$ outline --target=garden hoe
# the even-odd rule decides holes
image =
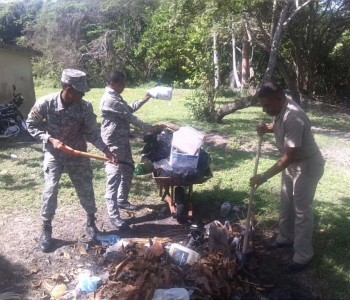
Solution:
[[[236,256],[238,260],[241,264],[242,265],[246,262],[247,254],[247,249],[249,237],[251,233],[250,231],[251,227],[251,219],[252,205],[254,194],[256,188],[252,185],[250,192],[246,222],[244,236],[242,250],[242,252],[236,251]],[[262,142],[262,136],[259,136],[258,144],[256,152],[255,164],[254,169],[253,176],[257,175],[258,166],[259,162],[261,148]]]

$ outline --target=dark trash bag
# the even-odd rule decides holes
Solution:
[[[160,161],[161,159],[165,159],[169,157],[170,156],[171,146],[173,136],[173,132],[168,130],[165,130],[160,133],[148,134],[144,136],[144,142],[146,143],[144,147],[143,148],[142,152],[146,158],[148,158],[151,162]]]
[[[170,177],[177,180],[182,181],[189,183],[191,182],[195,182],[205,176],[211,176],[211,172],[210,168],[211,158],[207,152],[201,148],[199,153],[198,164],[196,169],[190,168],[174,168],[170,171],[165,170],[161,169],[157,170],[156,175],[158,177]]]

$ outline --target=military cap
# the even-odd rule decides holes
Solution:
[[[86,73],[83,72],[79,70],[73,69],[64,69],[62,73],[61,82],[67,84],[71,85],[74,89],[82,93],[85,93],[90,91],[90,89],[87,84],[86,77]]]

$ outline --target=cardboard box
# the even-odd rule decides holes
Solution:
[[[191,168],[196,169],[198,164],[198,160],[199,156],[197,155],[193,155],[185,154],[174,151],[174,149],[172,146],[170,157],[170,165],[174,168]]]
[[[173,133],[172,146],[178,149],[182,152],[187,154],[194,155],[198,152],[198,149],[202,146],[204,138],[204,135],[193,128],[189,126],[184,126],[186,127],[179,127],[181,128]]]

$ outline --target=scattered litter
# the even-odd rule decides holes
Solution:
[[[58,284],[51,290],[50,295],[53,299],[58,300],[67,293],[68,289],[66,285],[64,284]]]
[[[153,256],[157,257],[161,257],[162,256],[164,251],[163,249],[163,245],[158,241],[157,241],[151,245],[150,246],[150,250]]]
[[[187,290],[183,288],[172,288],[170,289],[158,289],[156,290],[152,299],[153,300],[189,300],[189,294]]]
[[[98,288],[101,282],[101,278],[96,276],[91,276],[91,272],[87,270],[83,270],[79,275],[79,281],[77,285],[76,289],[82,292],[88,293],[95,292]]]
[[[101,244],[105,246],[110,245],[112,245],[116,243],[120,240],[120,237],[116,235],[106,235],[98,234],[96,237],[96,238]]]
[[[10,157],[14,159],[18,158],[19,157],[15,154],[11,154]]]
[[[229,232],[226,227],[227,226],[222,225],[219,221],[215,221],[211,223],[210,223],[208,228],[209,238],[208,246],[210,252],[213,252],[217,251],[222,253],[223,255],[228,256],[230,255],[230,247],[229,242],[230,236]]]
[[[199,257],[199,253],[196,252],[188,248],[176,243],[173,243],[170,248],[169,252],[170,256],[171,256],[176,264],[182,266],[186,264],[193,264],[198,261]]]
[[[229,214],[231,210],[231,204],[228,202],[224,202],[221,206],[220,211],[220,215],[222,218],[226,218]]]
[[[69,291],[63,296],[58,299],[61,300],[75,300],[79,298],[77,298],[80,294],[80,292],[76,290],[71,290]]]
[[[111,245],[106,248],[106,252],[102,255],[105,257],[107,257],[108,253],[113,252],[115,252],[119,251],[128,244],[128,242],[122,239],[121,239],[116,243]]]

